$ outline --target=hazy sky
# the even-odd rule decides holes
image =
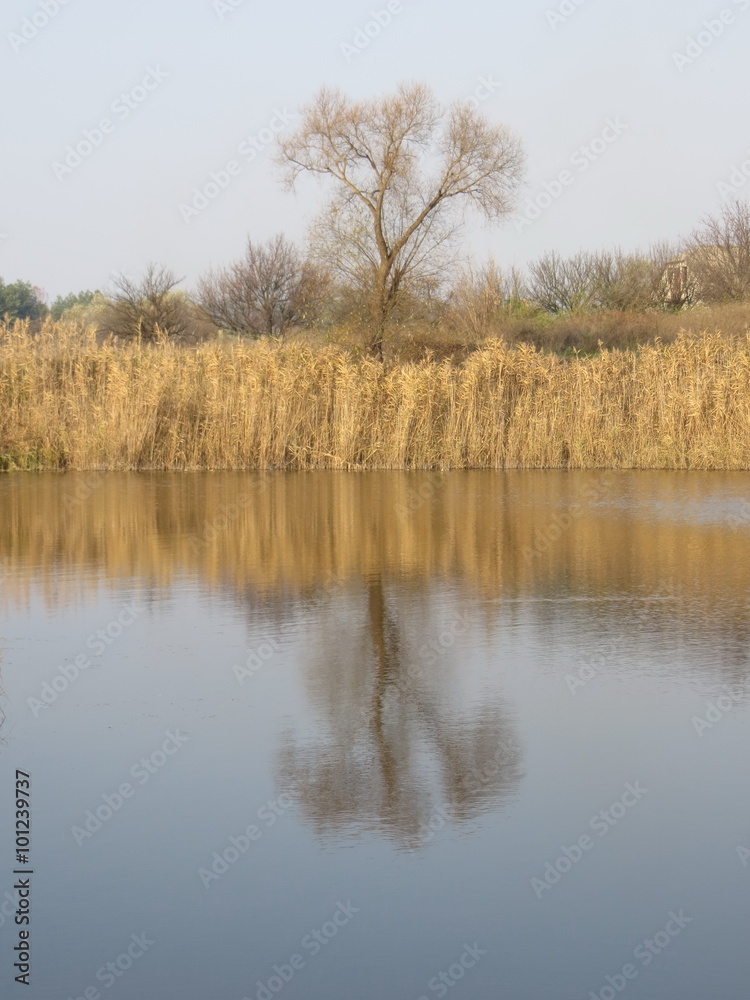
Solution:
[[[324,84],[337,85],[355,97],[390,91],[401,80],[425,80],[443,102],[478,94],[484,114],[517,130],[528,152],[527,182],[519,206],[526,216],[537,214],[525,199],[540,200],[543,209],[529,226],[511,218],[498,228],[471,227],[471,248],[480,256],[491,250],[502,264],[523,263],[549,248],[565,252],[608,245],[634,248],[683,234],[723,203],[719,186],[743,160],[750,175],[750,118],[747,113],[750,0],[524,0],[517,3],[433,0],[390,0],[391,13],[384,13],[386,2],[268,3],[246,0],[4,0],[0,16],[3,51],[0,76],[3,97],[0,168],[0,275],[7,281],[22,278],[42,287],[50,296],[84,288],[107,288],[113,271],[138,275],[148,260],[165,263],[185,278],[188,289],[203,270],[238,256],[248,235],[261,240],[281,230],[299,241],[327,189],[310,181],[295,196],[282,190],[269,141],[275,129],[293,127],[293,113]],[[188,221],[183,206],[233,159],[238,165],[226,188]],[[83,142],[80,164],[65,151]],[[750,198],[750,180],[736,194]]]

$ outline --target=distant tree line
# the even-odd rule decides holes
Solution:
[[[43,293],[28,282],[18,280],[7,285],[0,276],[0,316],[7,316],[11,319],[34,320],[44,317],[48,311],[43,299]]]
[[[97,293],[89,291],[57,297],[51,307],[45,302],[44,291],[30,283],[19,280],[7,285],[0,276],[0,318],[5,317],[11,320],[40,320],[48,316],[57,322],[65,313],[77,306],[89,306]]]
[[[465,213],[470,209],[491,222],[511,214],[525,165],[521,141],[505,126],[489,122],[470,101],[441,107],[425,85],[411,84],[369,101],[353,101],[336,90],[323,89],[301,113],[297,129],[279,140],[278,161],[290,189],[308,175],[331,185],[331,194],[311,227],[305,254],[281,234],[263,242],[249,239],[240,258],[201,276],[192,292],[183,291],[181,278],[162,264],[150,263],[141,278],[117,277],[109,294],[86,291],[59,297],[48,307],[40,290],[26,282],[0,283],[0,316],[37,322],[47,316],[79,321],[119,338],[201,338],[221,332],[233,336],[282,338],[291,331],[319,330],[357,336],[373,355],[382,359],[384,341],[393,328],[450,326],[460,335],[485,336],[510,316],[554,317],[599,312],[643,312],[750,299],[750,203],[738,201],[705,218],[690,236],[674,245],[660,245],[640,254],[618,249],[565,256],[552,251],[531,262],[525,272],[501,268],[492,260],[476,267],[459,254]]]
[[[580,252],[567,257],[552,251],[531,262],[525,272],[502,268],[492,259],[482,265],[464,264],[449,281],[447,272],[401,292],[388,318],[396,326],[450,324],[458,336],[490,335],[495,324],[509,317],[542,315],[555,316],[602,312],[642,312],[680,308],[700,302],[711,304],[750,301],[750,202],[737,202],[706,218],[688,238],[675,245],[660,244],[644,254],[614,250]],[[239,338],[283,337],[291,331],[333,330],[362,336],[367,345],[373,322],[368,284],[344,280],[315,255],[305,256],[281,234],[265,242],[247,241],[243,255],[226,266],[212,269],[199,279],[192,295],[180,290],[181,280],[169,268],[151,263],[139,279],[118,276],[109,295],[89,290],[58,297],[48,307],[40,289],[28,282],[0,283],[0,315],[12,320],[77,319],[117,338],[202,338],[222,332]],[[684,268],[689,274],[676,296],[666,277],[670,268]]]

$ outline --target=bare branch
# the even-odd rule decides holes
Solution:
[[[302,123],[296,132],[279,140],[279,160],[290,188],[304,172],[333,179],[337,187],[333,197],[312,228],[314,251],[341,276],[358,282],[361,292],[370,299],[373,327],[371,348],[382,358],[383,331],[400,295],[416,281],[435,278],[454,258],[451,250],[459,235],[465,209],[474,208],[489,220],[497,220],[511,212],[525,161],[520,141],[507,127],[490,123],[467,102],[458,102],[446,110],[440,107],[428,87],[421,84],[402,84],[393,95],[362,102],[351,101],[338,90],[321,90],[310,105],[302,109]]]
[[[256,244],[248,240],[244,258],[217,272],[210,272],[199,281],[198,302],[204,314],[219,327],[235,334],[256,337],[263,335],[281,337],[292,327],[311,323],[319,309],[325,286],[325,278],[321,271],[301,259],[293,245],[280,235],[263,244]]]
[[[175,289],[182,279],[176,277],[172,271],[161,265],[149,263],[142,278],[136,281],[120,273],[114,280],[116,291],[104,312],[102,324],[106,330],[120,337],[141,337],[150,340],[162,335],[177,337],[183,336],[190,328],[190,306],[185,296]]]

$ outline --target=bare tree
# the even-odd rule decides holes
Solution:
[[[707,301],[741,301],[750,297],[750,201],[737,201],[724,206],[718,215],[707,215],[693,233],[685,242],[685,262],[688,270],[694,279],[700,299]]]
[[[653,246],[646,254],[624,252],[620,249],[578,253],[566,259],[556,252],[548,253],[531,264],[528,294],[531,301],[553,314],[585,310],[642,311],[662,304],[670,297],[664,279],[670,265],[674,263],[675,249],[665,244]]]
[[[623,252],[620,248],[610,251],[601,251],[592,255],[592,278],[593,286],[592,303],[598,308],[617,311],[642,311],[653,307],[660,302],[664,269],[669,256],[665,256],[661,249],[657,247],[645,254]]]
[[[325,290],[326,280],[322,272],[302,260],[293,245],[282,236],[278,235],[262,245],[248,241],[244,257],[218,272],[211,272],[199,281],[198,302],[205,315],[221,328],[240,335],[281,337],[292,326],[309,324],[317,315]]]
[[[581,252],[569,258],[564,258],[556,252],[549,252],[529,265],[529,299],[542,308],[552,313],[570,312],[586,308],[594,302],[596,291],[596,258],[592,253]]]
[[[469,264],[461,271],[450,292],[451,318],[457,329],[474,337],[486,336],[493,324],[516,313],[523,302],[526,294],[523,277],[515,267],[504,272],[491,257],[486,263],[479,267]]]
[[[120,273],[114,280],[115,292],[104,311],[102,325],[107,331],[121,337],[142,337],[148,340],[154,339],[160,334],[175,337],[181,336],[188,331],[190,323],[190,308],[185,296],[174,290],[181,280],[171,271],[160,265],[149,263],[143,277],[136,281]]]
[[[313,228],[315,252],[331,264],[342,279],[355,282],[367,296],[372,325],[370,348],[382,360],[384,331],[400,296],[422,281],[434,283],[437,273],[443,274],[462,221],[461,208],[473,207],[491,221],[511,212],[524,161],[521,143],[507,127],[490,123],[465,100],[444,110],[424,84],[401,85],[393,95],[360,102],[352,101],[337,90],[322,89],[302,113],[302,123],[294,133],[281,139],[279,158],[291,188],[303,172],[330,178],[336,182],[336,192]]]

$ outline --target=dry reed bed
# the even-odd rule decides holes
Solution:
[[[195,470],[199,469],[598,468],[746,469],[750,467],[750,337],[728,337],[716,332],[681,336],[673,343],[568,360],[528,347],[489,342],[460,365],[433,361],[385,366],[332,347],[314,350],[301,345],[211,343],[189,350],[173,344],[97,344],[93,335],[49,323],[35,339],[23,324],[0,328],[0,468]]]

